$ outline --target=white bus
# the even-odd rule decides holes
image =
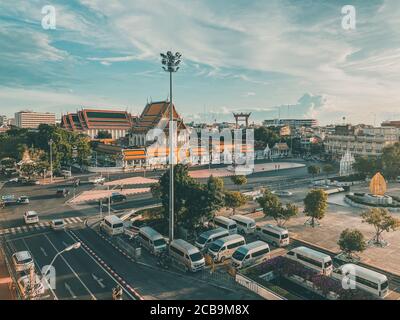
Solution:
[[[265,261],[268,259],[270,251],[269,244],[259,240],[240,247],[233,252],[232,257],[232,266],[237,269],[245,267],[261,262]]]
[[[333,266],[331,257],[328,255],[312,249],[302,246],[293,249],[286,253],[286,257],[292,260],[297,261],[305,266],[318,271],[323,274],[329,276],[332,272]]]
[[[223,228],[218,228],[210,230],[204,232],[200,234],[196,240],[195,244],[200,250],[205,251],[212,242],[218,239],[225,237],[229,235],[229,231]]]
[[[221,227],[228,230],[229,232],[229,234],[236,234],[237,232],[237,226],[236,222],[231,219],[228,218],[223,216],[217,216],[209,223],[214,227]]]
[[[258,239],[271,243],[272,243],[279,247],[283,247],[289,245],[289,234],[288,230],[285,229],[280,227],[269,224],[261,226],[257,226],[255,232]]]
[[[234,215],[230,217],[230,218],[236,222],[237,226],[238,233],[245,234],[251,234],[255,232],[256,224],[254,219],[241,215]]]
[[[337,279],[341,281],[345,280],[349,287],[354,283],[355,287],[366,291],[378,297],[383,298],[389,293],[388,284],[388,280],[386,276],[375,271],[353,264],[346,264],[341,266],[337,269],[333,271],[332,276]]]
[[[102,221],[100,224],[100,228],[103,232],[104,231],[110,235],[110,236],[122,234],[124,233],[124,225],[122,220],[118,217],[114,215],[110,215],[112,216],[106,216]]]
[[[184,240],[180,239],[177,239],[172,241],[169,247],[169,252],[170,256],[179,262],[184,265],[186,270],[194,272],[199,271],[203,269],[205,265],[205,260],[199,249]]]
[[[153,254],[157,255],[158,254],[166,250],[167,246],[167,244],[163,236],[158,232],[152,228],[147,226],[139,228],[139,232],[138,235],[139,243],[145,248]]]
[[[211,243],[208,249],[208,252],[215,262],[223,262],[227,259],[231,257],[233,253],[237,248],[246,244],[245,238],[240,235],[235,234],[231,235],[218,239]]]

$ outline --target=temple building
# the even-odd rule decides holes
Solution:
[[[69,113],[62,116],[61,127],[71,131],[81,132],[87,135],[92,139],[96,139],[99,132],[108,132],[113,140],[125,137],[130,131],[133,125],[134,119],[131,114],[125,111],[102,110],[92,109],[84,109],[73,113]]]

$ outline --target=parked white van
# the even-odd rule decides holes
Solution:
[[[270,249],[268,244],[262,241],[256,241],[240,247],[233,252],[232,257],[232,266],[238,269],[252,265],[261,262],[266,261],[269,257]]]
[[[205,265],[205,260],[199,249],[184,240],[180,239],[177,239],[172,241],[169,247],[169,253],[171,257],[184,265],[187,271],[191,271],[194,272],[199,271],[203,269]]]
[[[217,216],[209,223],[214,227],[221,227],[228,230],[229,232],[229,234],[236,234],[237,232],[237,226],[236,222],[231,219],[228,218],[223,216]]]
[[[256,224],[255,220],[251,218],[241,215],[234,215],[230,217],[230,218],[236,222],[237,226],[238,233],[245,234],[251,234],[255,232]]]
[[[214,241],[221,238],[225,237],[229,235],[229,231],[223,228],[217,228],[215,229],[209,230],[204,232],[199,235],[195,243],[196,247],[203,251],[207,250],[208,246]]]
[[[158,232],[152,228],[147,226],[141,228],[140,227],[138,236],[139,242],[142,246],[152,253],[156,255],[166,250],[167,246],[167,244],[163,236]]]
[[[246,244],[246,241],[244,237],[240,235],[235,234],[231,235],[218,239],[211,243],[208,249],[209,255],[213,258],[214,262],[223,262],[227,259],[231,258],[232,254],[237,248]]]
[[[302,246],[293,249],[286,253],[286,257],[292,260],[297,261],[305,266],[318,271],[323,274],[329,276],[332,272],[333,266],[331,257],[328,255],[312,249]]]
[[[258,239],[271,243],[272,243],[279,247],[283,247],[289,245],[289,234],[288,230],[280,227],[269,224],[268,224],[261,226],[257,226],[255,231],[257,238]]]
[[[387,276],[383,274],[374,271],[354,264],[346,264],[341,266],[337,269],[333,271],[332,276],[337,279],[341,281],[345,280],[348,283],[349,287],[353,284],[356,288],[364,290],[378,297],[383,298],[389,293]]]
[[[122,220],[118,217],[114,215],[110,215],[112,216],[106,216],[102,221],[100,224],[100,228],[101,230],[106,232],[107,233],[111,236],[121,234],[125,233],[124,232],[124,225]]]

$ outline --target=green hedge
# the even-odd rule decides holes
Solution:
[[[354,202],[362,205],[366,205],[372,207],[376,207],[393,208],[400,208],[400,204],[375,204],[363,201],[363,200],[358,197],[354,195],[346,195],[347,198]],[[397,201],[399,201],[394,198],[394,197],[392,198],[396,200]]]

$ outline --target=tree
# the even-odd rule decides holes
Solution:
[[[257,201],[262,208],[265,215],[274,219],[278,226],[283,227],[289,219],[297,215],[298,213],[298,207],[292,204],[288,204],[284,207],[278,197],[270,192],[268,189],[265,189],[262,197],[258,198]]]
[[[26,163],[22,164],[20,169],[22,173],[28,177],[28,179],[32,179],[30,178],[35,175],[37,172],[36,164],[34,163]]]
[[[375,228],[375,235],[373,239],[374,244],[381,245],[385,243],[381,236],[384,231],[388,232],[397,230],[400,225],[400,220],[390,215],[389,211],[384,208],[372,208],[361,213],[362,221],[371,225]]]
[[[322,169],[323,171],[326,175],[327,176],[335,171],[335,169],[333,165],[329,164],[325,164]]]
[[[272,147],[275,143],[280,141],[280,135],[275,132],[269,128],[261,126],[262,127],[255,128],[254,131],[254,136],[255,144],[260,147],[259,148],[263,149],[267,146]]]
[[[232,177],[231,175],[231,180],[237,187],[238,185],[238,190],[240,190],[240,186],[247,184],[247,180],[246,176],[242,175],[233,175]]]
[[[365,176],[372,176],[377,172],[382,170],[382,164],[381,160],[375,157],[357,157],[355,158],[355,162],[353,165],[353,169],[359,173]]]
[[[385,176],[389,178],[393,178],[393,179],[400,175],[400,142],[399,144],[398,142],[393,145],[385,147],[383,150],[382,159],[383,169]]]
[[[98,139],[110,139],[112,138],[112,134],[110,132],[106,131],[99,131],[96,137]]]
[[[309,174],[311,174],[313,178],[320,173],[320,167],[315,165],[311,165],[307,167],[307,170]]]
[[[327,202],[327,194],[323,190],[319,189],[315,189],[310,191],[307,195],[304,200],[304,212],[307,216],[311,218],[311,226],[314,227],[315,225],[315,220],[321,220],[324,216],[328,205]]]
[[[366,243],[363,235],[359,230],[355,229],[345,229],[340,235],[340,237],[338,241],[338,244],[340,248],[347,256],[347,257],[352,258],[352,256],[354,252],[361,252],[365,250],[366,248]]]
[[[247,197],[241,193],[237,191],[226,191],[225,194],[225,207],[233,209],[233,214],[235,214],[236,209],[240,207],[246,203],[247,199]]]
[[[214,177],[211,175],[207,181],[206,190],[206,206],[209,213],[213,218],[218,210],[224,207],[225,202],[224,183],[223,179],[218,177]]]

